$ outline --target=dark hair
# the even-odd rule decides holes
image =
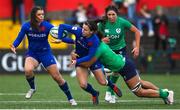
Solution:
[[[93,20],[89,20],[84,23],[84,24],[88,26],[90,30],[96,32],[98,30],[98,26],[97,26],[96,22],[93,21]]]
[[[102,39],[104,37],[102,33],[99,31],[98,32],[98,27],[96,22],[94,21],[96,20],[89,20],[84,23],[84,24],[88,26],[91,31],[94,31],[94,35],[95,34],[100,38],[98,39]]]
[[[119,11],[118,13],[118,8],[116,6],[110,5],[109,6],[105,8],[105,16],[103,16],[99,18],[94,19],[94,22],[97,23],[102,23],[102,30],[104,30],[105,26],[105,24],[108,19],[107,15],[108,11],[113,10],[118,16]]]
[[[112,11],[110,10],[114,11],[117,15],[119,14],[118,9],[116,6],[110,5],[109,6],[105,8],[105,15],[107,18],[107,16],[108,11]]]
[[[38,29],[36,30],[40,31],[40,27],[38,26],[38,22],[36,18],[36,14],[38,10],[43,10],[43,8],[39,6],[34,7],[31,11],[30,17],[30,21],[31,27],[34,29]]]

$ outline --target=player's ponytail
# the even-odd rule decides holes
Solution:
[[[36,18],[36,14],[38,10],[43,10],[43,8],[39,6],[34,7],[31,11],[30,18],[30,22],[32,29],[36,29],[36,30],[40,31],[40,27],[38,26],[38,22]]]
[[[92,32],[93,30],[93,34],[96,34],[99,38],[100,40],[104,37],[102,33],[103,32],[98,31],[98,27],[96,22],[93,20],[89,20],[85,22],[85,26],[86,24]]]
[[[100,40],[101,42],[101,39],[105,37],[102,32],[98,31],[96,32],[98,33],[96,33],[98,37]]]

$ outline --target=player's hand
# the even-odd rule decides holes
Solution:
[[[66,66],[71,67],[72,67],[76,65],[76,60],[71,60],[71,63]]]
[[[71,60],[76,60],[78,56],[79,58],[79,55],[77,54],[73,51],[74,52],[71,52],[70,56],[71,54]]]
[[[62,42],[62,40],[58,39],[50,39],[50,42],[56,44],[58,44]]]
[[[136,47],[132,50],[133,56],[135,58],[137,58],[139,55],[139,49],[140,48]]]
[[[10,47],[11,51],[15,54],[16,54],[16,47],[15,49],[14,45],[11,44]]]
[[[110,39],[107,37],[106,37],[102,39],[103,42],[108,43],[110,42]]]

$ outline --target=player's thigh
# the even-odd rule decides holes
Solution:
[[[52,78],[61,84],[64,83],[64,80],[58,69],[57,64],[53,64],[49,66],[46,68],[46,69],[48,73],[52,76]]]
[[[126,81],[127,86],[132,90],[134,88],[140,83],[140,78],[138,74],[137,75]]]
[[[101,68],[100,69],[94,70],[93,73],[95,77],[98,82],[99,83],[103,85],[106,84],[106,79],[104,74]]]
[[[34,70],[39,64],[39,63],[35,58],[31,57],[26,57],[25,62],[25,67],[24,68],[26,72],[29,72]]]
[[[78,67],[80,66],[76,67],[76,76],[78,81],[81,86],[82,84],[82,86],[87,84],[88,76],[88,69],[83,67]]]
[[[46,68],[47,72],[52,76],[59,76],[60,74],[58,69],[57,64],[53,64],[47,67]]]

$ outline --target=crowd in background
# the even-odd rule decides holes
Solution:
[[[139,7],[137,7],[139,0],[112,0],[112,3],[109,5],[116,5],[119,10],[119,15],[127,19],[137,26],[140,32],[142,38],[143,37],[147,37],[145,36],[152,37],[153,40],[154,38],[154,49],[151,49],[155,51],[155,56],[165,56],[168,60],[168,62],[170,66],[170,71],[174,69],[176,66],[175,59],[174,61],[171,57],[176,48],[176,36],[172,36],[169,30],[169,21],[167,13],[164,12],[164,7],[160,6],[156,7],[154,12],[151,11],[145,3]],[[94,19],[98,17],[98,13],[96,8],[93,4],[89,4],[86,8],[83,3],[79,3],[77,7],[77,9],[72,12],[72,16],[71,23],[75,25],[75,24],[80,25],[89,19]],[[19,11],[19,20],[21,24],[25,21],[25,17],[24,10],[23,0],[12,0],[12,20],[14,25],[16,22],[16,14],[17,8]],[[152,62],[150,60],[152,56],[147,55],[147,50],[141,44],[141,54],[139,59],[141,71],[145,72],[147,68],[148,62]],[[34,5],[42,6],[46,11],[46,0],[34,0]],[[180,18],[177,20],[179,20],[177,24],[179,24],[177,29],[180,29]],[[145,30],[147,30],[147,34],[146,32]]]

